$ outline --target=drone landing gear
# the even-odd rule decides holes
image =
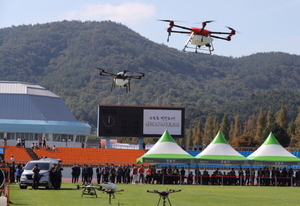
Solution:
[[[109,204],[111,204],[111,200],[112,198],[115,199],[115,197],[114,192],[106,191],[107,194],[109,194]]]
[[[160,192],[156,190],[151,191],[147,190],[147,192],[151,193],[155,193],[159,194],[160,197],[159,198],[157,206],[159,206],[161,199],[163,199],[163,206],[166,206],[166,202],[168,202],[165,200],[168,200],[169,205],[172,206],[172,205],[168,196],[171,193],[179,192],[182,190],[172,190],[164,191]]]
[[[160,200],[163,199],[163,206],[167,205],[166,204],[166,199],[167,199],[170,206],[172,206],[172,205],[168,196],[170,194],[168,193],[160,193],[160,195],[157,206],[159,206]]]
[[[183,50],[185,52],[189,52],[194,50],[195,53],[204,54],[211,55],[213,50],[215,49],[211,49],[212,45],[206,45],[204,46],[208,48],[205,48],[198,45],[196,45],[194,49],[194,47],[190,47],[186,46]],[[207,51],[205,52],[199,52],[199,50],[202,51]],[[187,49],[192,49],[190,50],[185,50]]]
[[[82,196],[80,197],[83,197],[83,195],[87,195],[96,196],[96,198],[98,198],[95,188],[91,187],[90,188],[86,187],[85,187],[82,192]]]

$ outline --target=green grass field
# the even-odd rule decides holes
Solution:
[[[187,185],[134,185],[118,184],[118,189],[123,189],[126,191],[116,194],[116,199],[112,199],[111,205],[132,206],[156,206],[158,202],[159,196],[158,194],[148,193],[147,190],[153,190],[164,191],[167,189],[180,189],[183,191],[177,193],[169,194],[169,198],[173,206],[220,205],[218,206],[229,205],[278,205],[282,206],[287,205],[300,205],[300,199],[299,195],[300,189],[299,187],[282,187],[236,186],[209,186]],[[97,191],[98,197],[90,196],[85,195],[81,197],[82,190],[77,190],[75,185],[71,183],[62,183],[62,190],[45,190],[47,189],[32,190],[30,186],[27,190],[21,190],[17,184],[11,184],[10,199],[13,205],[52,206],[94,206],[110,205],[108,202],[108,194]],[[160,205],[163,205],[161,200]],[[166,206],[169,205],[167,201]]]

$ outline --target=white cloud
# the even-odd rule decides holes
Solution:
[[[117,22],[124,23],[131,25],[137,24],[143,20],[148,18],[154,15],[155,11],[155,6],[151,4],[135,3],[128,3],[130,2],[119,5],[103,4],[85,5],[82,9],[78,10],[74,10],[66,13],[65,15],[65,19],[70,20],[80,20],[84,21],[91,20],[91,21],[95,20],[99,21],[104,20],[109,20]]]

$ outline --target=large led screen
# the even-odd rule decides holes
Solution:
[[[131,106],[109,105],[98,105],[98,136],[115,137],[160,137],[166,129],[173,137],[178,138],[184,138],[184,107],[163,107],[155,106],[151,107],[147,106]]]

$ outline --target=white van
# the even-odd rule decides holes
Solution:
[[[21,176],[20,185],[19,183],[20,189],[27,189],[28,186],[32,186],[33,182],[33,172],[32,170],[36,163],[37,164],[40,169],[40,173],[39,171],[40,176],[39,185],[37,186],[43,186],[48,189],[53,187],[52,186],[50,179],[50,171],[53,165],[53,164],[57,164],[62,161],[59,159],[47,158],[43,158],[39,160],[34,160],[29,162],[25,165],[24,170]]]

